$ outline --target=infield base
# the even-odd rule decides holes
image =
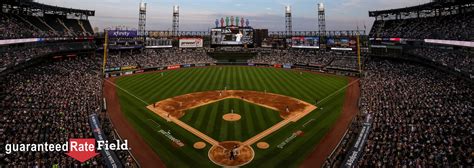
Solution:
[[[268,149],[269,148],[269,144],[266,142],[258,142],[257,145],[258,148],[261,149]]]
[[[195,143],[194,142],[193,147],[196,149],[202,149],[206,147],[206,143],[200,141]]]

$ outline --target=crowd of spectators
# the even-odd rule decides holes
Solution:
[[[47,35],[43,32],[28,24],[19,20],[19,19],[12,15],[1,13],[0,18],[0,39],[9,39],[18,38],[39,37],[43,37]]]
[[[131,52],[109,52],[107,58],[107,65],[106,63],[107,68],[119,67],[126,66],[138,66],[137,60],[141,57],[138,53],[134,52],[130,53]],[[98,57],[103,53],[97,53],[100,54]]]
[[[89,114],[100,114],[103,125],[103,131],[111,138],[112,129],[102,109],[102,99],[100,69],[100,58],[79,57],[73,59],[51,63],[46,63],[2,76],[0,103],[1,112],[0,125],[0,146],[3,147],[7,144],[41,144],[45,142],[63,144],[70,138],[94,138],[89,121]],[[14,152],[10,154],[0,153],[0,165],[15,167],[51,167],[57,165],[61,167],[100,166],[102,161],[102,157],[96,157],[84,163],[79,162],[61,152],[33,152]],[[126,152],[117,154],[125,164],[129,164],[132,160]]]
[[[10,46],[0,47],[0,72],[8,68],[9,67],[14,66],[26,61],[36,58],[44,56],[51,53],[58,52],[76,50],[82,50],[93,49],[95,48],[95,44],[87,42],[66,43],[48,44],[43,45],[43,44],[34,45],[18,46]]]
[[[51,52],[53,50],[49,47],[18,47],[20,48],[12,47],[7,47],[0,51],[0,70],[1,68],[5,68],[8,66],[13,66],[36,57],[44,55]]]
[[[474,52],[472,51],[460,49],[453,50],[453,49],[430,48],[419,48],[409,51],[409,53],[429,59],[435,62],[441,63],[441,64],[449,67],[456,68],[462,71],[472,74],[474,73]]]
[[[384,61],[374,61],[367,64],[366,76],[361,81],[361,109],[362,113],[372,114],[373,118],[372,127],[361,159],[358,164],[362,167],[451,167],[459,167],[463,165],[468,167],[473,165],[473,137],[474,132],[473,121],[473,88],[470,83],[432,69],[413,64]]]
[[[55,26],[45,25],[49,24],[41,18],[31,16],[27,16],[23,17],[19,15],[16,15],[5,13],[0,12],[0,39],[16,39],[20,38],[57,37],[69,37],[86,36],[92,34],[92,32],[88,32],[74,27],[79,27],[78,22],[67,22],[67,24],[59,18],[48,18],[50,22],[54,22],[60,26]],[[28,19],[33,19],[36,21],[28,21]],[[44,21],[39,22],[36,20],[40,20],[40,19]],[[36,23],[37,24],[43,24],[41,25],[32,25]],[[83,22],[89,22],[87,21],[80,21]],[[54,27],[54,29],[50,28]]]
[[[339,145],[335,148],[333,153],[329,156],[326,158],[325,163],[321,166],[325,168],[340,167],[340,165],[344,164],[343,162],[346,157],[346,156],[353,146],[357,141],[361,131],[362,130],[366,115],[360,114],[361,115],[356,115],[353,119],[350,124],[350,129],[347,129],[347,131],[340,141]]]
[[[107,67],[112,68],[112,67],[131,66],[135,66],[143,68],[147,68],[162,67],[171,65],[182,64],[187,64],[210,63],[215,63],[216,60],[207,55],[206,51],[202,49],[153,49],[151,50],[146,50],[143,52],[117,52],[109,55],[107,62]]]
[[[182,64],[215,63],[218,61],[208,55],[204,49],[154,49],[152,50],[145,50],[144,52],[134,51],[109,53],[107,64],[108,68],[127,66],[135,66],[143,68],[147,68],[162,67],[171,65]],[[310,65],[343,69],[356,70],[358,69],[357,58],[354,54],[335,52],[322,52],[314,50],[270,50],[266,51],[258,51],[256,56],[246,61],[249,63],[278,64],[289,64]]]
[[[356,70],[358,69],[358,65],[357,58],[356,56],[345,56],[343,57],[338,57],[333,60],[330,65],[326,66],[329,68],[337,68],[341,69]]]
[[[273,50],[266,52],[258,52],[257,56],[247,61],[250,63],[280,64],[292,64],[307,65],[326,66],[336,68],[357,69],[357,59],[355,55],[347,53],[335,52],[325,52],[314,50],[300,50]]]
[[[474,41],[474,11],[470,11],[470,12],[445,16],[438,16],[419,18],[406,19],[392,20],[381,20],[375,21],[372,29],[370,35],[372,37],[393,37],[413,39],[440,39],[453,40]]]

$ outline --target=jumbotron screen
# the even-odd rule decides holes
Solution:
[[[338,48],[356,48],[357,46],[357,40],[353,37],[342,37],[334,38],[336,37],[331,37],[327,39],[327,44],[329,47]]]
[[[253,29],[247,28],[229,27],[225,27],[227,28],[215,28],[211,30],[211,44],[214,45],[236,45],[253,44]]]
[[[292,43],[291,47],[296,48],[319,48],[319,37],[292,37]]]

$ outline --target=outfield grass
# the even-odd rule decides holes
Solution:
[[[243,101],[239,99],[224,99],[224,100],[189,110],[186,113],[180,120],[197,129],[203,133],[218,141],[245,141],[279,122],[283,120],[279,115],[279,112],[260,106]],[[232,109],[235,114],[239,114],[242,118],[238,121],[226,121],[222,119],[223,115],[230,113]]]
[[[312,103],[316,100],[324,100],[317,105],[319,108],[297,122],[288,124],[278,131],[262,139],[270,144],[270,149],[260,150],[253,145],[256,155],[253,161],[244,167],[297,167],[314,148],[319,141],[332,126],[339,116],[344,102],[344,88],[336,94],[332,94],[348,84],[348,78],[341,76],[334,76],[305,73],[301,74],[296,71],[282,69],[232,66],[226,67],[190,68],[163,72],[161,77],[161,72],[122,77],[116,80],[116,84],[127,92],[117,89],[122,111],[138,132],[160,157],[168,167],[217,167],[207,158],[207,152],[210,148],[209,143],[204,150],[195,150],[191,144],[203,140],[172,123],[167,122],[147,109],[145,106],[164,99],[184,94],[201,91],[222,90],[227,84],[227,89],[265,91],[290,96]],[[173,136],[187,144],[181,148],[174,147],[169,140],[157,132],[159,129],[169,130]],[[298,137],[288,143],[282,149],[275,147],[298,130],[304,131],[304,136]],[[205,129],[221,129],[211,117],[207,117],[210,113],[200,117],[206,124]],[[251,116],[253,124],[265,123],[267,119],[262,119],[256,116]],[[248,110],[243,104],[244,112],[252,111],[249,104]],[[218,113],[224,113],[225,110],[215,112],[217,118]],[[235,107],[241,108],[240,102]],[[232,130],[227,129],[226,135]],[[227,135],[225,139],[231,139]],[[305,127],[301,126],[306,123]]]

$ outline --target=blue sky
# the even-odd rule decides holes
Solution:
[[[316,11],[317,3],[322,2],[325,4],[326,12],[326,24],[328,30],[337,30],[356,29],[357,25],[362,29],[365,23],[368,30],[373,22],[373,18],[368,18],[368,10],[390,9],[416,5],[428,2],[430,0],[182,0],[178,1],[174,0],[144,0],[147,4],[147,30],[168,30],[171,28],[172,16],[172,6],[178,4],[180,7],[180,30],[183,31],[189,30],[202,31],[214,26],[215,19],[227,16],[237,16],[246,18],[250,20],[250,25],[256,28],[267,28],[271,31],[279,31],[285,29],[284,23],[284,5],[292,5],[293,25],[293,31],[299,31],[317,30],[317,13]],[[36,0],[37,2],[65,7],[95,10],[97,15],[90,18],[93,27],[98,27],[101,29],[109,27],[124,26],[130,28],[137,28],[138,22],[138,8],[140,0]]]

